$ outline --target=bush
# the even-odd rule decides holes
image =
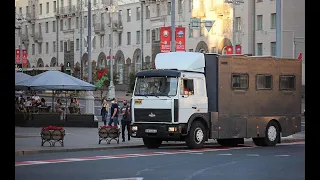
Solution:
[[[129,82],[128,91],[126,92],[131,93],[132,93],[134,88],[135,82],[136,76],[135,78],[135,73],[130,73],[129,76]]]

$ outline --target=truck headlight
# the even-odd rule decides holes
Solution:
[[[176,132],[177,131],[177,127],[169,127],[168,130],[170,132]]]
[[[134,131],[137,131],[138,129],[138,127],[136,126],[132,126],[132,128],[130,128]]]

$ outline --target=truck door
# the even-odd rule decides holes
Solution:
[[[199,112],[197,101],[198,103],[198,99],[196,94],[195,93],[195,79],[193,78],[181,78],[180,84],[180,88],[179,107],[179,122],[183,123],[187,123],[189,119],[192,114],[197,113],[198,110]]]

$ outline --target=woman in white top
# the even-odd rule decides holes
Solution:
[[[104,98],[102,105],[101,112],[102,120],[104,123],[105,126],[107,123],[107,118],[109,107],[109,105],[105,99]]]

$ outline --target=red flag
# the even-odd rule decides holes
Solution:
[[[302,53],[300,53],[298,57],[299,60],[302,60]]]

